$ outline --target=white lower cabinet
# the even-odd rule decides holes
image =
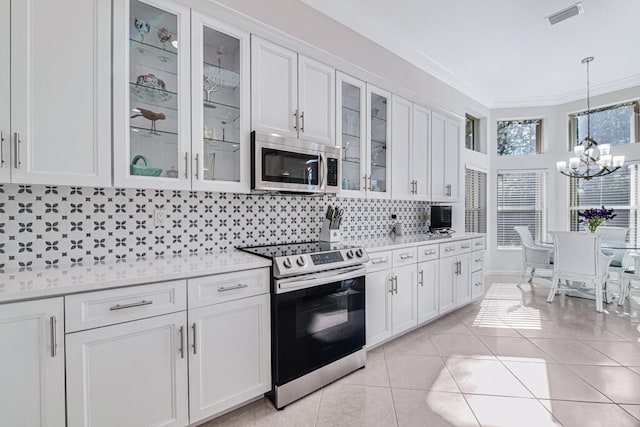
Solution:
[[[54,298],[2,305],[0,309],[0,340],[3,349],[0,353],[0,426],[47,426],[56,427],[65,425],[64,341],[63,328],[63,298]]]
[[[417,310],[417,323],[422,324],[432,319],[438,315],[438,260],[432,260],[418,263]]]
[[[470,302],[472,298],[471,285],[471,260],[469,254],[458,256],[459,267],[456,279],[456,307],[459,307]]]
[[[472,291],[471,289],[472,294],[471,296],[473,300],[474,300],[484,295],[484,288],[483,271],[479,270],[472,273],[471,277]]]
[[[471,301],[471,285],[470,262],[470,256],[468,253],[441,259],[439,260],[439,299],[439,313],[441,314],[468,303]]]
[[[395,282],[394,287],[394,292],[392,295],[392,317],[391,315],[392,323],[391,329],[393,336],[417,325],[417,306],[416,302],[417,296],[417,273],[415,264],[411,264],[405,266],[394,268],[392,280]]]
[[[189,310],[189,382],[190,414],[192,423],[217,414],[236,405],[269,391],[271,387],[270,358],[270,294],[264,294],[251,297]]]
[[[189,424],[188,410],[186,313],[184,311],[145,319],[67,334],[67,400],[68,426],[110,427],[115,426],[184,426]]]
[[[392,336],[391,325],[391,290],[390,278],[392,274],[390,270],[383,270],[366,274],[366,289],[365,293],[366,319],[366,343],[369,348],[387,339]],[[369,254],[372,258],[374,254]]]

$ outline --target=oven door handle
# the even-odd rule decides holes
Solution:
[[[315,274],[311,277],[304,279],[293,278],[277,280],[276,283],[276,292],[282,292],[290,290],[301,289],[340,281],[354,278],[364,276],[366,272],[366,268],[363,266],[358,266],[356,267],[346,268],[342,270],[326,272]]]

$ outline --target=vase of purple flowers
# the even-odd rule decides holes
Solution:
[[[598,226],[602,225],[605,221],[613,219],[616,215],[613,209],[607,209],[603,206],[600,208],[594,208],[588,209],[582,212],[578,212],[579,219],[578,223],[585,223],[588,230],[593,233],[595,232]]]

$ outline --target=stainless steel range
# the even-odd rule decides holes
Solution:
[[[238,249],[273,260],[271,316],[272,320],[272,390],[269,395],[278,409],[365,365],[366,355],[364,348],[365,342],[365,264],[369,258],[364,248],[318,242],[305,242],[288,244],[240,248]]]

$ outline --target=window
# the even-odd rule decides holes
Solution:
[[[542,151],[542,119],[536,119],[534,120],[520,120],[498,121],[497,126],[497,153],[499,156],[512,155],[519,155],[540,154]]]
[[[633,143],[637,142],[640,137],[640,108],[638,102],[629,102],[625,103],[591,110],[590,118],[591,138],[600,143],[605,144],[616,145]],[[575,145],[587,136],[588,132],[588,115],[586,111],[570,115],[570,139],[570,150],[573,150]]]
[[[588,181],[571,178],[570,183],[570,197],[569,210],[571,231],[577,231],[582,230],[582,224],[578,223],[578,211],[603,205],[607,208],[613,208],[616,215],[614,219],[607,222],[607,226],[629,227],[628,241],[637,244],[639,236],[638,200],[640,196],[639,184],[640,180],[640,165],[634,164],[624,167],[610,175]]]
[[[547,227],[546,211],[547,189],[547,175],[545,171],[504,171],[497,174],[497,239],[499,248],[519,247],[521,243],[519,236],[514,229],[515,226],[528,226],[535,241],[541,241],[546,237]]]
[[[467,168],[465,171],[465,232],[487,233],[486,224],[487,206],[486,201],[487,181],[487,177],[486,173],[476,170]]]
[[[479,132],[479,119],[467,114],[465,117],[465,148],[475,151],[480,151]]]

